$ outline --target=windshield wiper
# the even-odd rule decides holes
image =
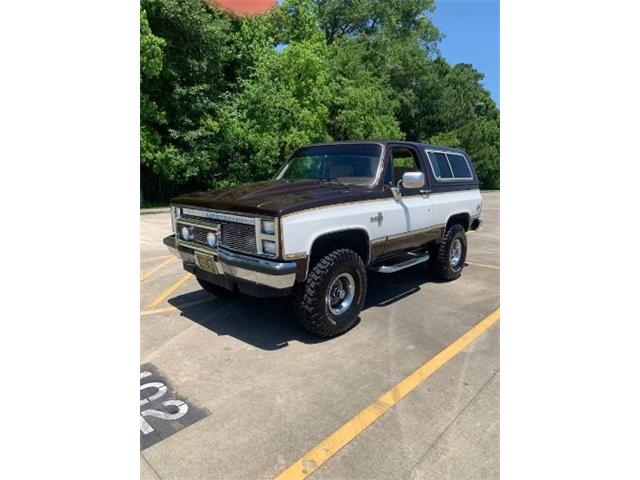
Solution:
[[[340,181],[336,178],[322,178],[320,179],[323,184],[331,184],[343,187],[350,189],[350,185],[344,183]]]

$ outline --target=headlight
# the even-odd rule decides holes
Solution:
[[[266,234],[271,235],[275,234],[275,223],[274,221],[270,221],[262,220],[262,233]]]
[[[271,255],[275,256],[276,254],[276,243],[272,241],[263,240],[262,243],[263,254],[264,253],[268,255]]]
[[[181,235],[184,241],[189,241],[193,239],[193,233],[192,229],[184,225],[181,229]]]
[[[215,233],[211,232],[210,231],[207,235],[207,244],[212,248],[216,246],[217,242],[217,236]]]

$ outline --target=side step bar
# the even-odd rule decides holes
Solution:
[[[409,258],[393,264],[375,265],[369,267],[370,270],[376,271],[380,273],[394,273],[399,271],[413,266],[427,261],[430,257],[428,253],[423,253],[421,254],[408,254]]]

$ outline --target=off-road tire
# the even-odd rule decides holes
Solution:
[[[233,295],[233,292],[223,287],[214,284],[202,279],[196,277],[197,280],[201,287],[208,292],[220,297],[225,297]]]
[[[460,277],[465,264],[467,251],[467,240],[464,228],[458,224],[454,224],[448,229],[440,243],[432,250],[433,256],[430,264],[430,268],[433,274],[438,278],[445,281],[451,281]],[[462,254],[460,259],[455,268],[451,266],[450,257],[452,245],[456,239],[459,239],[462,245]]]
[[[367,288],[367,275],[365,266],[361,257],[351,249],[339,249],[328,254],[315,263],[308,276],[307,280],[294,286],[293,295],[293,306],[297,322],[308,331],[322,337],[331,337],[339,335],[354,327],[358,322],[358,317],[365,300]],[[334,280],[340,275],[345,272],[350,274],[354,279],[355,287],[354,297],[350,306],[345,312],[337,316],[330,311],[326,299],[327,293]]]

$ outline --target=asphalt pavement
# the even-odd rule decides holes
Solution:
[[[141,215],[141,346],[141,475],[142,479],[273,479],[300,461],[312,479],[499,479],[499,322],[493,323],[443,362],[437,354],[457,348],[457,340],[499,309],[499,192],[485,192],[481,230],[469,233],[468,263],[460,279],[446,284],[433,279],[423,264],[394,274],[370,273],[368,295],[359,325],[344,335],[333,339],[319,339],[301,329],[293,319],[287,299],[257,299],[240,295],[222,299],[201,290],[194,278],[182,270],[180,260],[169,256],[161,240],[171,231],[169,213]],[[431,372],[400,399],[394,397],[380,416],[356,429],[360,413],[404,379],[415,380],[415,371],[424,365]],[[352,430],[343,448],[325,453],[321,464],[308,459],[307,452],[337,438],[333,434],[346,424],[345,431]]]

